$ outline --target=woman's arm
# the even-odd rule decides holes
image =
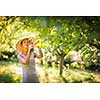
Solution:
[[[36,47],[38,48],[38,52],[34,54],[34,57],[40,58],[43,57],[43,54],[41,49],[37,47],[36,45],[39,41],[40,40],[36,40],[33,44],[34,49]]]
[[[25,60],[21,55],[18,55],[18,59],[20,63],[24,64],[28,64],[29,63],[30,57],[32,46],[30,46],[27,52]]]
[[[24,64],[28,64],[29,62],[30,56],[30,52],[28,52],[25,59],[20,55],[18,55],[18,59],[20,63]]]

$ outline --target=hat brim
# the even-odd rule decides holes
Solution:
[[[15,47],[17,51],[22,52],[22,44],[21,46],[22,41],[27,39],[28,41],[29,39],[30,38],[26,37],[21,39],[16,43]]]

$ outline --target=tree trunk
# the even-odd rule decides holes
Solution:
[[[43,60],[41,58],[41,65],[43,65]]]
[[[61,56],[60,65],[60,73],[58,74],[62,75],[63,71],[63,68],[64,56]]]

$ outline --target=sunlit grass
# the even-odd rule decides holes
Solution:
[[[74,69],[68,69],[64,68],[62,76],[59,75],[59,68],[51,67],[46,67],[45,65],[41,66],[37,64],[36,66],[39,79],[41,83],[95,83],[100,82],[100,74],[96,72],[93,72],[82,69],[78,69],[72,68]],[[0,61],[0,82],[3,83],[20,83],[21,81],[21,67],[19,67],[19,63],[15,61],[7,61],[9,62],[4,61]]]
[[[16,73],[16,68],[15,71],[13,68],[17,66],[18,64],[19,63],[12,61],[14,62],[10,61],[6,62],[8,61],[0,61],[0,82],[3,83],[19,83],[21,80],[21,75]]]
[[[81,69],[83,70],[79,69],[64,69],[62,76],[59,75],[59,69],[57,68],[44,68],[42,72],[42,73],[41,75],[41,70],[40,72],[38,68],[37,67],[38,71],[39,78],[41,82],[54,83],[95,83],[100,82],[100,74],[96,72],[92,72],[85,70]]]

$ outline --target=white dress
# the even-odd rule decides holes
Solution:
[[[22,68],[22,83],[39,83],[39,80],[38,79],[36,70],[35,65],[35,60],[33,52],[32,54],[31,52],[29,64],[21,64]],[[19,55],[25,59],[27,57],[23,54],[21,54]]]

